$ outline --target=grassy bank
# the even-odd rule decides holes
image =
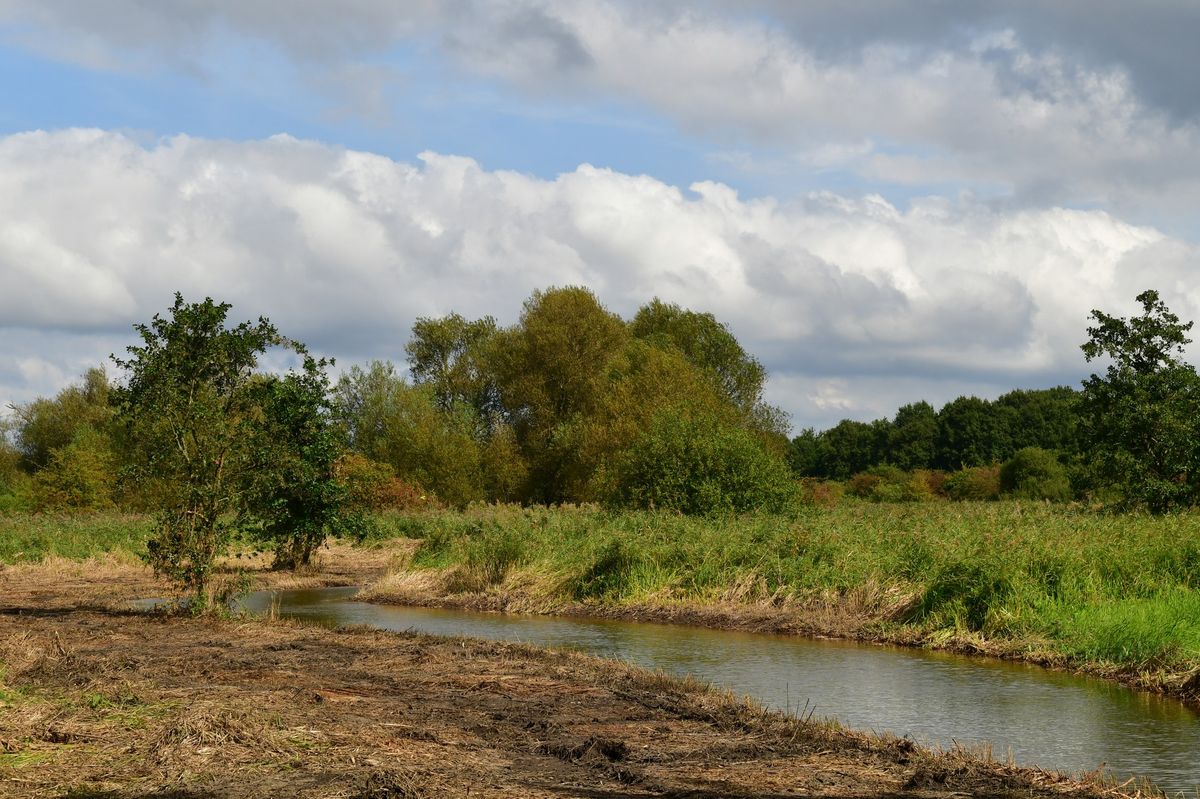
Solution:
[[[1200,516],[1103,515],[1055,506],[1014,502],[910,505],[850,503],[791,516],[758,516],[708,520],[653,513],[610,513],[588,509],[481,508],[463,514],[437,513],[392,518],[391,532],[423,540],[408,571],[379,583],[372,592],[378,600],[475,598],[475,604],[548,612],[610,612],[618,608],[679,606],[771,609],[808,619],[807,631],[973,650],[1086,668],[1178,694],[1200,691]]]

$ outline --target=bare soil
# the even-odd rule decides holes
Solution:
[[[837,797],[1122,796],[1132,791],[993,762],[965,752],[933,753],[904,740],[870,737],[769,712],[703,685],[580,655],[508,644],[352,629],[331,630],[278,620],[243,620],[136,613],[120,608],[126,597],[162,594],[165,588],[135,562],[111,560],[73,568],[62,562],[0,570],[0,795],[7,797],[341,797],[361,799],[404,797],[778,797],[800,795]],[[404,554],[402,550],[326,550],[324,573],[299,577],[310,585],[365,582]],[[295,585],[294,579],[256,568],[249,579],[257,585]]]

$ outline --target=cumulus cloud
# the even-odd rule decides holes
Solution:
[[[697,183],[685,191],[656,180],[583,165],[552,180],[483,168],[468,158],[426,152],[416,164],[284,136],[242,143],[179,137],[146,143],[113,131],[73,130],[17,134],[0,139],[0,402],[24,398],[124,347],[131,325],[169,307],[173,291],[230,301],[240,319],[266,314],[287,333],[348,364],[379,356],[400,359],[414,318],[456,311],[513,321],[531,290],[565,284],[589,285],[615,311],[628,316],[653,295],[717,315],[774,374],[771,395],[804,425],[875,414],[884,384],[902,401],[947,399],[977,386],[1004,388],[1074,381],[1083,368],[1078,350],[1089,309],[1130,310],[1135,293],[1151,285],[1185,318],[1200,312],[1200,292],[1188,278],[1195,247],[1101,212],[1059,209],[1006,211],[967,201],[921,200],[901,209],[880,198],[816,194],[793,201],[745,199],[721,183]]]
[[[1111,0],[943,4],[898,0],[857,10],[842,3],[727,2],[642,4],[612,0],[523,0],[402,3],[374,0],[332,4],[307,0],[209,1],[149,4],[128,0],[98,5],[84,1],[6,0],[0,16],[16,22],[19,40],[61,57],[114,68],[155,68],[164,61],[202,74],[221,60],[233,40],[266,41],[308,71],[318,64],[326,79],[308,82],[333,94],[335,110],[358,110],[377,119],[392,103],[382,81],[400,81],[401,72],[362,62],[404,49],[537,96],[617,98],[649,108],[719,149],[765,146],[781,150],[798,169],[829,163],[883,184],[967,183],[986,186],[1033,204],[1100,204],[1124,214],[1189,211],[1200,194],[1200,89],[1192,77],[1200,13],[1193,4],[1163,0],[1147,7]]]

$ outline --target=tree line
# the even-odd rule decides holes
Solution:
[[[983,468],[1018,494],[1035,479],[1053,499],[1103,486],[1122,502],[1159,511],[1194,504],[1200,493],[1200,377],[1181,357],[1189,329],[1150,290],[1138,296],[1143,315],[1127,319],[1094,311],[1083,353],[1108,365],[1076,391],[1068,387],[1008,393],[994,401],[962,396],[936,411],[925,401],[901,407],[894,418],[865,423],[848,420],[819,433],[808,428],[790,440],[783,412],[763,401],[765,369],[715,317],[652,299],[628,321],[611,312],[585,287],[534,291],[513,326],[455,315],[417,319],[405,351],[408,375],[387,360],[354,367],[331,383],[329,361],[315,358],[265,319],[231,325],[227,303],[176,301],[167,313],[134,328],[139,341],[114,360],[116,380],[99,367],[55,396],[15,406],[0,441],[0,508],[121,508],[154,511],[159,523],[149,551],[154,566],[193,587],[204,583],[213,559],[236,530],[273,544],[279,565],[301,565],[330,531],[362,528],[372,507],[438,504],[460,507],[473,502],[594,503],[698,513],[780,510],[797,500],[799,478],[841,479],[862,496],[904,499],[916,472],[963,499],[982,495],[973,482]],[[273,374],[259,365],[266,354],[288,354],[292,368]]]
[[[880,465],[891,465],[907,471],[926,469],[953,471],[1008,461],[1020,450],[1034,446],[1072,457],[1081,454],[1078,419],[1079,392],[1066,386],[1040,390],[1013,390],[992,401],[963,395],[936,410],[925,400],[900,407],[892,419],[883,418],[867,423],[847,419],[822,432],[806,428],[790,442],[789,461],[797,475],[842,480]]]

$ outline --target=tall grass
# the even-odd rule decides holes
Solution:
[[[404,533],[425,539],[413,562],[416,568],[489,568],[490,583],[499,581],[508,568],[520,564],[555,577],[565,599],[615,603],[670,599],[705,603],[734,595],[747,599],[837,597],[875,585],[877,595],[907,597],[897,613],[878,623],[905,626],[918,631],[966,633],[988,639],[1029,641],[1086,660],[1178,670],[1200,664],[1200,514],[1168,516],[1106,515],[1038,503],[913,504],[846,503],[832,508],[802,510],[792,515],[700,519],[663,513],[503,507],[413,516],[403,525]]]
[[[51,555],[73,559],[84,559],[114,551],[145,552],[145,543],[151,532],[152,521],[148,516],[113,513],[65,514],[41,514],[15,512],[0,514],[0,563],[9,564],[39,561]]]

